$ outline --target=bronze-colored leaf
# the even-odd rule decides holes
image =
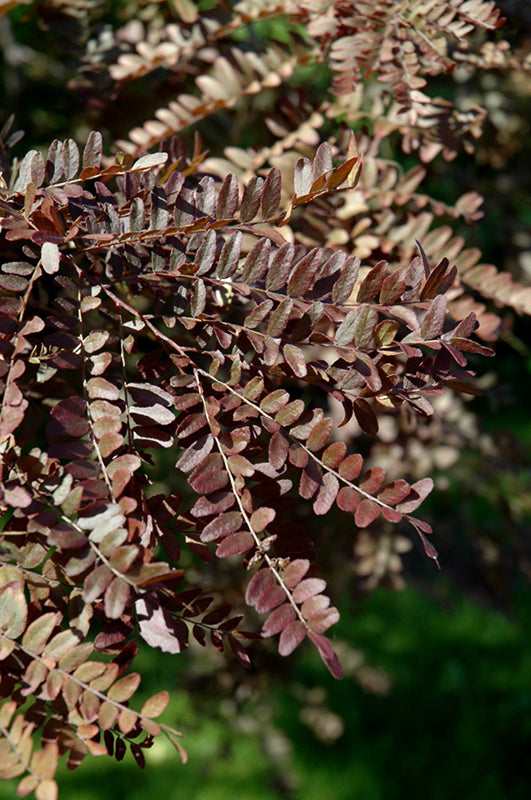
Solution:
[[[380,467],[373,467],[364,474],[359,484],[360,489],[369,494],[373,494],[378,490],[385,478],[385,470]]]
[[[260,404],[260,408],[267,413],[272,414],[277,413],[287,406],[290,396],[284,389],[278,389],[270,393],[261,399]]]
[[[274,608],[284,602],[286,596],[284,591],[279,585],[273,585],[263,589],[255,600],[254,605],[258,613],[264,613]]]
[[[127,734],[131,732],[136,725],[138,721],[138,715],[134,710],[130,709],[124,709],[119,712],[117,723],[119,728],[122,733]]]
[[[56,781],[51,779],[40,781],[35,790],[35,794],[36,800],[57,800],[58,796],[58,786]]]
[[[307,369],[306,362],[303,351],[295,345],[287,344],[283,347],[283,352],[286,362],[297,377],[304,378],[307,374]]]
[[[432,478],[424,478],[411,485],[409,495],[397,505],[397,510],[404,514],[413,512],[423,501],[432,490],[434,485]]]
[[[320,450],[327,442],[330,436],[334,426],[333,420],[329,418],[324,418],[317,423],[312,429],[306,441],[306,445],[310,450],[315,451]]]
[[[72,651],[80,642],[80,638],[76,634],[69,630],[65,630],[55,635],[46,645],[42,654],[43,658],[47,658],[59,660]]]
[[[280,655],[285,656],[291,654],[307,635],[307,629],[303,622],[299,620],[295,620],[282,630],[279,641],[279,651]]]
[[[24,594],[24,590],[22,581],[10,581],[0,587],[0,629],[4,634],[11,639],[15,639],[21,636],[25,629],[27,618],[27,603]]]
[[[310,567],[310,561],[307,559],[295,559],[286,566],[282,573],[282,579],[286,586],[291,589],[296,586],[308,571]]]
[[[234,654],[238,661],[244,668],[248,669],[252,667],[251,661],[247,652],[240,641],[234,636],[229,636],[228,639],[229,645]]]
[[[272,168],[267,175],[263,187],[261,199],[261,204],[262,216],[264,220],[273,217],[278,213],[281,195],[281,171],[277,168]]]
[[[129,601],[130,593],[130,586],[126,581],[120,578],[115,578],[106,589],[104,597],[104,607],[106,616],[112,619],[120,619]]]
[[[277,307],[271,314],[267,326],[267,334],[273,337],[282,336],[285,328],[289,320],[293,307],[293,300],[290,298],[284,298]]]
[[[257,533],[263,531],[275,519],[276,515],[275,510],[264,506],[253,512],[250,518],[250,523],[253,530]]]
[[[201,541],[206,542],[215,541],[236,532],[241,527],[243,520],[241,513],[234,511],[221,514],[207,524],[201,533]]]
[[[111,686],[107,693],[108,698],[113,701],[123,703],[130,699],[140,684],[141,678],[138,673],[132,673],[121,678]]]
[[[315,632],[309,631],[308,635],[311,640],[317,647],[322,659],[333,676],[337,679],[342,679],[342,669],[339,661],[328,639],[321,634]]]
[[[351,481],[358,477],[363,465],[363,458],[358,454],[351,454],[344,459],[340,464],[338,468],[338,471],[342,478]]]
[[[285,629],[288,625],[296,619],[296,613],[292,603],[284,603],[284,604],[274,609],[269,615],[262,628],[261,635],[264,637],[269,637],[279,633]]]
[[[324,580],[317,578],[306,578],[299,583],[293,590],[292,594],[294,602],[298,603],[302,603],[314,595],[322,592],[326,587],[326,583]]]
[[[340,488],[339,482],[336,476],[330,473],[328,473],[323,476],[323,480],[313,504],[314,513],[318,515],[323,515],[327,513],[333,505]]]
[[[221,558],[228,557],[234,555],[247,553],[253,546],[255,544],[253,536],[248,532],[242,531],[230,535],[223,539],[218,545],[216,549],[216,555]]]
[[[40,655],[46,644],[52,632],[58,623],[59,617],[58,612],[48,612],[39,617],[30,624],[24,633],[22,640],[22,645],[36,655]]]
[[[77,668],[80,664],[85,663],[87,659],[93,651],[94,647],[91,642],[87,642],[78,645],[62,656],[59,660],[58,665],[62,670],[71,671]]]
[[[363,528],[368,526],[379,516],[380,510],[380,506],[375,502],[369,499],[362,499],[357,506],[355,510],[355,522],[357,526]]]
[[[261,592],[274,585],[275,581],[274,574],[268,569],[261,569],[252,577],[248,584],[245,597],[246,601],[249,605],[254,605]]]

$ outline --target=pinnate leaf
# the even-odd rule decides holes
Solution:
[[[384,280],[386,278],[389,268],[388,264],[384,261],[380,261],[372,268],[362,282],[358,291],[357,300],[358,303],[368,303],[376,298],[379,293]]]
[[[252,666],[249,656],[247,652],[239,640],[234,636],[229,636],[228,639],[229,645],[234,654],[241,666],[247,669],[251,668]]]
[[[360,489],[369,494],[374,494],[381,485],[385,477],[385,470],[380,467],[374,467],[365,473],[359,484]]]
[[[252,513],[250,520],[251,526],[256,533],[261,532],[275,519],[276,513],[274,509],[266,507],[261,507]]]
[[[192,443],[182,454],[176,464],[176,468],[184,472],[188,472],[195,468],[198,464],[202,462],[211,451],[214,445],[214,440],[211,434],[201,437]]]
[[[151,718],[157,717],[163,713],[169,702],[170,696],[167,691],[162,691],[147,700],[142,707],[141,711],[141,715]]]
[[[356,311],[350,311],[338,328],[335,335],[335,343],[341,346],[350,344],[354,340],[357,324],[357,315]]]
[[[271,244],[268,239],[259,239],[251,249],[244,263],[241,279],[248,284],[256,284],[263,276],[267,269]]]
[[[350,481],[358,477],[363,465],[363,460],[360,454],[351,454],[344,459],[340,464],[338,468],[338,471],[341,477]]]
[[[383,488],[378,495],[378,499],[382,502],[391,505],[395,505],[405,500],[410,493],[410,486],[404,479],[399,479],[394,481]]]
[[[59,659],[58,666],[64,670],[70,672],[77,668],[81,664],[85,663],[90,655],[92,654],[94,647],[91,642],[84,642],[71,649]]]
[[[118,719],[118,726],[121,732],[126,734],[131,732],[137,723],[138,719],[138,716],[134,710],[130,709],[123,709],[120,713]]]
[[[334,607],[313,615],[308,618],[308,624],[311,629],[312,630],[317,633],[323,633],[339,621],[340,617],[338,610]]]
[[[102,597],[107,587],[113,579],[113,573],[108,569],[106,565],[102,564],[90,573],[85,580],[83,590],[83,600],[87,603],[92,603],[97,599]]]
[[[130,586],[122,578],[115,578],[110,584],[105,592],[104,605],[106,616],[112,619],[119,619],[121,618],[128,603],[130,595]]]
[[[131,172],[137,172],[161,166],[166,163],[169,154],[160,152],[146,155],[135,161],[131,168]]]
[[[265,588],[261,591],[254,604],[255,608],[258,613],[264,613],[274,608],[284,602],[285,598],[285,592],[279,585],[274,585]]]
[[[149,645],[165,652],[176,654],[181,652],[187,645],[187,634],[182,630],[177,630],[174,622],[164,611],[158,602],[152,599],[139,598],[135,604],[138,617],[140,635]]]
[[[140,684],[141,678],[140,674],[136,673],[131,673],[121,678],[111,686],[107,693],[108,699],[117,702],[124,703],[130,699]]]
[[[247,553],[254,546],[254,538],[249,532],[244,531],[232,534],[223,539],[217,547],[216,551],[216,555],[221,558],[229,557],[234,555]]]
[[[383,517],[388,521],[394,524],[402,520],[402,514],[394,509],[390,508],[386,506],[382,506],[380,510]]]
[[[289,403],[275,415],[275,420],[283,427],[288,427],[298,420],[305,410],[305,406],[303,400],[297,399]]]
[[[281,301],[276,309],[271,313],[267,327],[267,334],[274,337],[281,336],[289,320],[293,307],[293,300],[290,298],[286,298]]]
[[[289,440],[281,431],[277,431],[270,439],[268,451],[269,461],[275,469],[280,470],[286,462],[289,450]]]
[[[325,515],[330,509],[335,501],[340,488],[339,482],[336,476],[330,473],[324,475],[323,480],[313,504],[314,513],[318,515]]]
[[[438,555],[437,551],[433,545],[424,535],[421,531],[417,531],[422,542],[426,555],[434,560],[438,565]]]
[[[337,468],[346,456],[347,448],[343,442],[334,442],[326,448],[321,457],[321,459],[326,466],[333,469]]]
[[[68,181],[76,177],[79,167],[79,150],[76,143],[73,139],[66,139],[63,145],[63,153],[65,176]]]
[[[333,287],[332,298],[335,303],[343,304],[347,302],[351,295],[357,280],[360,265],[360,261],[358,257],[349,256],[342,267],[341,272]]]
[[[42,652],[51,634],[58,622],[58,614],[55,612],[48,612],[34,620],[27,628],[22,639],[23,646],[38,655]]]
[[[210,494],[224,488],[228,482],[228,476],[226,471],[223,467],[223,461],[219,454],[215,453],[208,456],[193,470],[188,479],[190,485],[198,494]]]
[[[303,297],[314,283],[316,274],[320,266],[321,260],[321,252],[319,248],[313,248],[298,261],[289,279],[287,286],[287,291],[290,296],[295,297]]]
[[[217,273],[220,278],[228,278],[235,273],[238,267],[242,241],[242,233],[237,231],[228,238],[223,246],[219,259],[217,269]]]
[[[281,196],[281,171],[277,168],[273,168],[267,175],[264,184],[261,199],[261,209],[264,220],[272,217],[278,212]]]
[[[295,345],[286,344],[283,349],[284,358],[291,369],[296,376],[302,378],[307,375],[307,369],[306,362],[303,351]]]
[[[299,158],[295,164],[294,175],[294,183],[295,195],[298,197],[303,197],[309,193],[313,182],[313,171],[311,161],[307,158]]]
[[[329,641],[326,637],[321,634],[309,631],[308,635],[311,640],[316,646],[324,662],[332,675],[337,679],[341,679],[343,675],[340,662]]]
[[[91,168],[95,168],[99,169],[101,165],[103,142],[101,132],[92,130],[89,134],[87,138],[83,153],[82,163],[83,169]]]
[[[277,291],[285,287],[290,273],[291,267],[295,254],[295,248],[293,244],[289,243],[285,243],[279,247],[273,258],[266,277],[266,287],[268,291]]]
[[[369,499],[362,499],[356,508],[354,520],[357,526],[363,528],[369,526],[378,516],[380,512],[380,505]]]
[[[282,573],[282,580],[287,587],[291,589],[297,585],[308,571],[310,567],[310,561],[307,559],[303,559],[299,558],[292,561],[286,566]]]
[[[400,326],[396,320],[384,320],[375,327],[374,332],[374,337],[376,345],[380,348],[388,347],[393,343]]]
[[[0,630],[6,633],[10,639],[16,639],[25,632],[28,611],[22,582],[16,581],[11,581],[0,587]]]
[[[57,800],[58,796],[58,786],[56,781],[52,779],[46,779],[39,782],[39,783],[35,790],[35,794],[36,800]]]
[[[280,655],[285,656],[290,655],[302,641],[303,641],[307,634],[307,629],[303,622],[299,620],[295,620],[282,630],[279,641],[279,651]]]
[[[327,189],[334,189],[342,184],[349,176],[359,162],[360,160],[358,156],[349,159],[334,170],[327,181]]]
[[[238,193],[238,178],[234,175],[227,175],[224,179],[221,187],[219,191],[216,207],[216,219],[229,219],[233,217],[238,207],[239,198]]]
[[[247,222],[253,219],[256,215],[260,206],[260,202],[264,189],[264,179],[253,175],[244,190],[240,211],[240,215],[243,222]]]
[[[432,478],[424,478],[411,485],[410,489],[410,493],[406,499],[397,505],[397,510],[404,514],[414,512],[432,490],[434,485]]]
[[[426,312],[420,328],[420,334],[424,340],[435,338],[442,333],[445,318],[447,310],[447,303],[445,295],[437,295],[433,300]]]
[[[298,603],[302,603],[311,597],[322,592],[326,587],[326,583],[324,580],[317,578],[306,578],[299,583],[293,590],[292,594],[294,602]]]
[[[43,658],[61,659],[76,647],[79,643],[80,637],[68,629],[55,635],[46,645],[42,654]]]
[[[256,329],[270,313],[275,304],[270,300],[266,300],[263,302],[258,304],[247,316],[244,323],[245,327],[249,329]]]
[[[284,389],[277,389],[265,396],[260,402],[260,408],[265,412],[269,414],[275,414],[285,408],[290,396]]]
[[[449,263],[447,258],[443,258],[441,262],[431,271],[420,294],[420,299],[424,301],[434,298],[438,294],[443,295],[452,284],[457,274],[457,269],[454,265],[451,269],[448,269]]]
[[[330,607],[330,599],[325,595],[321,594],[317,594],[304,601],[301,607],[301,612],[305,619],[309,619],[316,615],[321,613]]]
[[[261,635],[264,637],[269,637],[278,634],[292,622],[296,619],[296,611],[291,603],[284,603],[284,604],[274,609],[269,615],[262,628]]]
[[[361,428],[366,435],[372,437],[377,434],[379,426],[377,416],[369,403],[362,398],[357,398],[353,405],[354,412],[357,420]]]
[[[260,569],[251,579],[247,587],[245,598],[247,604],[254,606],[255,603],[261,592],[265,589],[274,585],[275,581],[273,573],[268,569]]]
[[[317,423],[312,429],[306,441],[306,445],[310,450],[315,451],[320,450],[327,442],[334,426],[333,420],[329,418],[324,418]]]
[[[60,262],[60,252],[57,244],[50,242],[44,242],[41,249],[41,263],[44,271],[48,274],[54,274],[59,270]]]
[[[206,525],[202,532],[200,537],[203,542],[208,542],[215,541],[234,533],[239,530],[243,521],[241,513],[234,511],[221,514]]]

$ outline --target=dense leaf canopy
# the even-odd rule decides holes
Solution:
[[[21,137],[8,119],[1,136],[0,228],[1,532],[0,549],[0,777],[20,779],[18,794],[53,800],[58,757],[75,769],[87,754],[123,756],[128,746],[141,767],[144,750],[165,733],[185,759],[176,730],[156,721],[170,698],[163,690],[134,710],[140,675],[130,670],[141,643],[177,655],[192,643],[231,652],[242,667],[251,667],[248,645],[273,636],[283,657],[309,638],[334,677],[341,678],[342,666],[325,632],[340,618],[322,574],[319,542],[298,510],[303,500],[312,518],[332,514],[352,531],[360,576],[396,574],[411,532],[437,563],[431,527],[416,511],[434,486],[428,473],[412,479],[405,465],[381,463],[371,441],[390,417],[401,429],[401,443],[438,417],[441,398],[480,394],[474,380],[478,356],[490,356],[501,326],[500,307],[530,313],[531,290],[510,274],[485,263],[452,226],[478,222],[482,198],[473,190],[444,203],[423,187],[431,161],[473,152],[488,113],[479,106],[462,107],[430,90],[441,76],[494,69],[529,73],[530,59],[500,38],[501,12],[484,0],[406,0],[264,3],[246,1],[198,11],[193,3],[132,3],[104,22],[95,3],[41,2],[16,22],[16,31],[36,22],[60,42],[66,31],[77,49],[77,72],[70,82],[86,115],[85,129],[10,158]],[[149,80],[156,87],[138,124],[134,107],[119,125],[112,108]],[[331,79],[318,98],[300,87],[307,69]],[[217,561],[226,559],[233,586],[224,596],[215,579]],[[386,155],[397,143],[410,160],[407,170]],[[261,628],[242,622],[245,603],[261,615]],[[263,125],[256,124],[267,93],[276,99]],[[241,121],[250,145],[226,133]],[[156,98],[172,95],[166,106],[149,108]],[[88,117],[102,123],[88,133]]]

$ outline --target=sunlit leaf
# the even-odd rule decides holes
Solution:
[[[142,707],[140,712],[143,716],[152,717],[158,717],[166,708],[170,700],[170,694],[164,690],[149,698]]]

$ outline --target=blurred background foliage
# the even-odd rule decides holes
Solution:
[[[331,680],[310,648],[286,661],[263,647],[252,652],[254,670],[249,674],[212,652],[192,648],[182,657],[142,652],[138,662],[146,695],[167,687],[173,694],[166,721],[183,731],[190,762],[184,768],[163,739],[147,755],[147,769],[141,773],[128,755],[122,765],[107,759],[88,759],[76,773],[58,775],[64,797],[91,800],[121,797],[131,800],[156,794],[189,800],[266,800],[283,797],[293,800],[392,800],[425,794],[434,800],[450,798],[523,800],[529,796],[531,723],[531,560],[531,416],[531,320],[506,312],[494,362],[476,362],[484,397],[470,401],[451,398],[438,426],[431,421],[398,447],[391,417],[370,452],[375,461],[391,471],[407,467],[416,478],[432,473],[437,487],[422,512],[432,524],[442,566],[440,575],[410,540],[386,529],[357,537],[332,513],[318,523],[319,548],[333,596],[343,615],[333,639],[346,671],[342,683]],[[16,128],[26,132],[14,153],[21,156],[29,147],[46,148],[51,139],[71,136],[82,143],[91,128],[101,129],[109,144],[174,95],[179,76],[155,73],[114,90],[105,67],[117,57],[111,29],[135,17],[147,24],[160,10],[176,19],[184,3],[98,2],[65,3],[47,0],[18,6],[0,18],[0,77],[4,98],[4,117],[14,113]],[[489,109],[489,122],[473,156],[464,154],[449,163],[437,158],[429,164],[424,190],[449,203],[472,188],[484,196],[484,217],[474,229],[455,223],[454,230],[483,252],[483,257],[528,285],[531,272],[531,78],[529,73],[490,70],[464,79],[437,78],[437,94],[460,95]],[[276,102],[274,90],[246,100],[232,118],[222,114],[200,127],[212,155],[231,142],[240,146],[266,144],[268,134],[262,123],[264,110]],[[524,51],[531,43],[531,10],[528,2],[499,2],[509,21],[497,34]],[[329,80],[324,67],[300,69],[291,80],[293,100],[326,90]],[[238,32],[237,37],[283,38],[286,22],[282,19]],[[391,144],[388,155],[408,169],[416,162]],[[231,590],[227,565],[216,564],[217,586]],[[172,464],[158,463],[159,488],[164,490]],[[0,784],[0,799],[13,797],[13,786]],[[217,4],[199,1],[200,12]]]
[[[253,676],[242,675],[236,665],[228,668],[208,651],[186,653],[186,664],[177,657],[149,652],[138,663],[146,696],[163,686],[171,689],[172,700],[165,717],[184,731],[189,763],[182,767],[171,745],[161,738],[147,753],[147,768],[141,773],[129,753],[122,764],[106,759],[87,759],[75,773],[58,772],[62,796],[85,800],[137,799],[162,795],[170,800],[225,800],[229,795],[247,800],[290,798],[294,800],[351,800],[355,798],[394,800],[427,794],[435,800],[451,797],[527,799],[531,774],[528,753],[531,730],[531,651],[528,634],[531,606],[528,594],[517,599],[512,619],[463,598],[448,582],[438,581],[431,598],[411,588],[399,593],[380,589],[364,602],[344,607],[335,642],[347,675],[340,683],[328,678],[319,659],[308,648],[295,664],[260,663]],[[1,800],[13,797],[13,787],[0,784]]]

